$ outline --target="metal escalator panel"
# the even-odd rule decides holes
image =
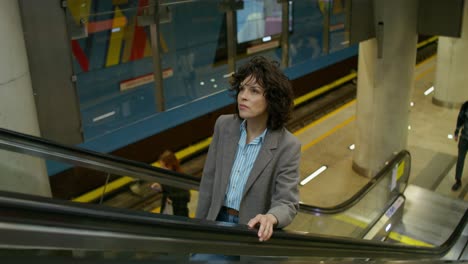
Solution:
[[[408,152],[403,151],[384,167],[378,175],[359,193],[344,203],[333,208],[323,208],[313,207],[306,205],[301,205],[301,209],[291,225],[286,228],[288,230],[314,234],[338,236],[356,238],[376,239],[377,231],[371,230],[385,214],[395,217],[394,212],[387,212],[388,208],[396,207],[391,210],[397,210],[404,207],[404,197],[399,198],[405,189],[407,184],[408,178],[410,173],[411,159]],[[387,234],[392,230],[386,224],[382,229],[386,229]],[[371,231],[375,234],[371,236],[367,234]]]
[[[404,236],[412,239],[406,244],[420,245],[425,244],[433,246],[441,246],[449,239],[459,222],[463,219],[464,215],[468,208],[468,202],[461,200],[452,198],[420,187],[415,185],[409,185],[405,192],[406,202],[401,223],[394,228],[393,233],[389,238],[395,240],[399,237]]]

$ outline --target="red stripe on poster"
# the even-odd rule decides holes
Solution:
[[[139,59],[143,58],[144,54],[145,47],[146,41],[146,33],[144,29],[144,27],[138,26],[136,23],[135,26],[134,37],[133,42],[132,49],[130,57],[130,61]],[[139,0],[138,9],[137,15],[141,15],[143,11],[143,7],[148,5],[148,0]]]
[[[71,42],[72,48],[72,52],[81,67],[81,69],[85,72],[89,71],[89,61],[85,53],[81,47],[80,46],[77,40],[72,40]]]
[[[120,84],[120,90],[123,91],[138,87],[145,84],[150,83],[154,81],[154,75],[155,74],[152,73],[148,74],[129,79],[121,81]],[[173,76],[173,69],[171,68],[167,68],[162,71],[163,79],[165,79]]]
[[[127,25],[127,21],[126,17],[122,16],[123,17],[117,17],[117,18],[100,21],[93,22],[89,22],[87,28],[89,34],[112,29],[112,28],[123,27]]]

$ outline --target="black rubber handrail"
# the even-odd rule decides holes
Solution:
[[[75,165],[97,170],[108,173],[122,175],[127,175],[149,181],[155,181],[172,186],[189,189],[198,189],[200,180],[196,177],[152,166],[145,163],[130,160],[110,155],[58,143],[45,139],[1,128],[0,129],[0,149],[17,152]]]
[[[258,242],[255,230],[250,230],[247,226],[156,214],[145,212],[114,208],[92,204],[81,204],[16,193],[0,192],[0,229],[2,233],[0,237],[0,245],[12,248],[34,248],[37,241],[37,248],[64,249],[124,250],[157,251],[184,253],[201,252],[223,254],[283,256],[344,257],[386,258],[393,259],[430,258],[441,258],[450,250],[464,229],[468,216],[466,212],[450,237],[443,245],[433,248],[392,244],[382,242],[313,235],[277,230],[269,242],[263,243]],[[153,248],[156,244],[161,248]],[[49,238],[44,242],[43,237]]]
[[[409,164],[405,164],[405,166],[408,166],[408,171],[411,171],[411,157],[410,153],[406,150],[402,150],[389,162],[379,171],[377,175],[373,178],[350,198],[341,203],[331,207],[322,207],[307,205],[301,203],[301,211],[307,211],[311,213],[332,214],[342,213],[355,205],[359,202],[381,181],[385,178],[385,176],[392,172],[395,166],[403,160],[404,160],[407,155],[409,158]],[[406,177],[405,188],[409,177]],[[404,193],[404,189],[400,190],[400,194]]]

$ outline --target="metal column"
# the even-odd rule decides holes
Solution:
[[[150,32],[150,38],[152,51],[153,69],[154,80],[155,90],[155,100],[157,104],[157,111],[161,112],[165,110],[164,90],[163,83],[160,49],[159,25],[160,17],[160,10],[159,1],[155,0],[150,2],[149,8],[147,11],[147,15],[139,16],[138,19],[138,26],[149,26]]]
[[[282,25],[281,40],[282,60],[282,64],[283,68],[287,68],[289,65],[289,0],[278,0],[282,5]]]
[[[237,52],[236,48],[237,44],[237,34],[236,15],[235,11],[243,8],[243,2],[238,0],[225,0],[220,3],[220,10],[226,13],[227,37],[227,42],[228,64],[228,69],[229,73],[235,72],[236,68],[236,58]]]

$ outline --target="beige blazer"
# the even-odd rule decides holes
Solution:
[[[276,130],[268,130],[261,148],[245,186],[239,210],[239,224],[247,224],[249,220],[259,214],[271,213],[279,220],[277,227],[281,228],[291,223],[297,212],[299,196],[298,189],[300,153],[301,146],[299,140],[284,128]],[[196,217],[202,219],[215,220],[223,204],[240,137],[240,125],[242,121],[235,115],[223,115],[218,118],[215,125],[214,133],[205,164],[199,192],[198,205]]]

